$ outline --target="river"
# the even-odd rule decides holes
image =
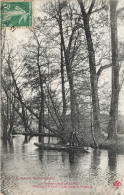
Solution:
[[[86,153],[76,152],[74,154],[70,154],[64,151],[42,151],[35,146],[34,147],[34,142],[38,142],[38,137],[32,137],[31,141],[25,142],[23,135],[18,135],[13,137],[13,141],[9,142],[4,140],[1,141],[2,155],[1,154],[2,162],[2,167],[1,171],[2,177],[2,193],[5,195],[38,195],[47,194],[51,195],[56,194],[62,195],[85,194],[91,195],[98,194],[107,194],[111,195],[116,194],[124,194],[124,190],[123,186],[124,182],[124,155],[114,153],[110,151],[98,149],[92,149],[90,153]],[[120,183],[120,187],[116,188],[113,184],[117,179]]]

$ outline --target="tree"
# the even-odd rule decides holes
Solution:
[[[110,114],[110,118],[108,128],[108,139],[112,139],[112,138],[116,137],[117,132],[118,114],[118,110],[119,92],[119,69],[118,52],[118,44],[117,27],[117,10],[116,12],[117,5],[117,1],[111,0],[110,1],[110,13],[111,31],[111,40],[112,58],[112,90],[111,97]]]
[[[8,100],[8,97],[11,104],[12,99],[11,101],[11,96],[15,99],[13,95],[14,94],[16,93],[18,96],[18,97],[20,100],[22,112],[22,118],[24,126],[26,133],[28,130],[28,123],[26,115],[26,112],[24,106],[21,102],[22,102],[22,95],[18,86],[17,81],[15,78],[15,76],[13,72],[12,67],[13,62],[16,55],[17,54],[13,54],[13,50],[11,49],[12,50],[8,50],[8,52],[4,58],[7,65],[8,66],[9,76],[10,77],[7,77],[12,79],[7,82],[9,86],[10,85],[12,81],[14,90],[13,94],[7,95],[9,93],[6,93],[7,97]],[[5,87],[4,82],[4,80],[2,84],[4,85],[3,88],[4,86],[4,90],[5,92]],[[10,119],[11,124],[10,122],[11,125],[12,121],[11,119]],[[13,89],[10,90],[13,91]],[[10,131],[11,133],[11,130]]]
[[[67,76],[69,84],[70,96],[71,123],[72,129],[71,131],[76,131],[76,129],[80,126],[77,126],[77,122],[79,125],[79,111],[74,85],[74,69],[73,71],[74,59],[76,58],[78,49],[80,46],[79,42],[80,32],[78,29],[79,29],[79,22],[80,21],[76,22],[79,18],[75,18],[73,14],[73,9],[69,3],[65,1],[58,1],[56,5],[55,4],[56,15],[53,17],[55,17],[58,24],[60,37],[61,37],[61,47],[63,50],[64,57],[66,69]],[[64,23],[62,22],[65,21]]]
[[[84,29],[86,37],[88,50],[89,55],[89,59],[90,75],[91,90],[92,98],[93,116],[94,124],[94,128],[96,132],[99,132],[101,128],[100,127],[100,110],[99,106],[98,89],[98,85],[97,78],[96,67],[95,56],[95,52],[92,39],[90,27],[89,20],[90,22],[90,16],[95,3],[95,0],[92,1],[90,6],[88,12],[86,13],[83,2],[82,0],[78,0],[78,2],[80,6],[82,17],[83,17]]]

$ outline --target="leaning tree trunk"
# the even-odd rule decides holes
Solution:
[[[22,110],[23,122],[25,130],[26,133],[28,130],[28,126],[27,117],[26,117],[24,105],[21,103],[22,101],[22,96],[20,92],[19,88],[15,79],[15,77],[13,73],[12,69],[10,65],[10,61],[8,58],[8,65],[13,81],[13,82],[15,86],[16,91],[18,95],[20,101]]]
[[[108,128],[108,139],[112,139],[112,138],[116,137],[117,131],[118,114],[118,110],[119,92],[119,70],[118,53],[118,46],[117,29],[117,12],[116,14],[117,1],[113,0],[110,0],[110,13],[111,31],[111,39],[112,57],[112,90],[111,99],[110,112],[110,116]]]

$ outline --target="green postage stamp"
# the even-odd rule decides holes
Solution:
[[[32,3],[34,2],[30,1],[25,1],[21,0],[23,1],[5,1],[1,2],[1,21],[2,27],[31,27],[33,23],[32,16],[33,12]]]

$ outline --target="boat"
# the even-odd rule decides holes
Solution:
[[[49,137],[58,137],[60,136],[50,133],[35,133],[27,132],[23,132],[22,135],[29,136],[36,136]]]
[[[63,146],[65,145],[51,144],[46,144],[38,143],[34,143],[34,145],[43,150],[51,150],[66,151],[75,151],[79,150],[83,152],[89,153],[89,150],[88,149],[84,149],[84,147],[80,146],[73,146],[67,145]]]
[[[66,151],[78,151],[76,150],[83,152],[88,153],[90,152],[89,147],[86,147],[86,148],[83,146],[81,146],[79,141],[77,137],[75,132],[74,132],[72,133],[71,133],[70,137],[67,143],[66,145],[65,143],[65,145],[60,142],[59,142],[55,144],[56,143],[52,143],[51,144],[50,139],[49,139],[48,143],[44,143],[44,140],[41,144],[41,142],[37,143],[34,143],[34,145],[43,150],[54,150],[63,151],[61,150]]]

